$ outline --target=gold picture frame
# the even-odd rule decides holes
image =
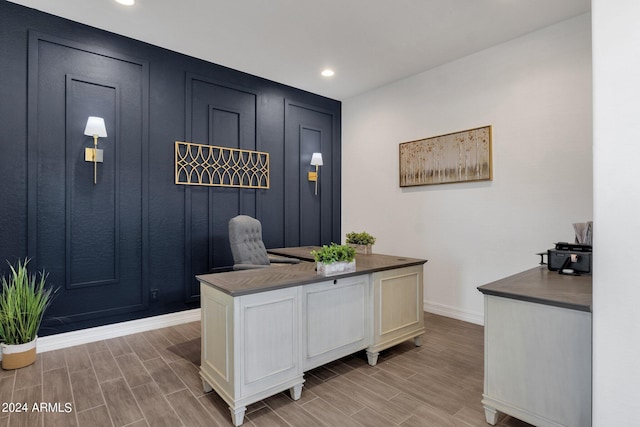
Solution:
[[[492,128],[491,125],[418,140],[400,143],[399,148],[399,182],[401,187],[480,181],[492,181]]]

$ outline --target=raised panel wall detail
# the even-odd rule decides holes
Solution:
[[[188,266],[185,277],[185,301],[195,301],[199,296],[199,285],[194,276],[233,264],[228,238],[228,220],[241,213],[256,216],[256,190],[250,189],[220,188],[190,188],[185,188],[186,240],[185,261]],[[257,150],[257,95],[241,88],[231,87],[202,77],[187,75],[186,83],[187,87],[186,136],[187,142],[233,148]]]
[[[302,161],[285,144],[285,102],[319,113],[331,119],[332,166],[322,168],[322,179],[330,179],[333,186],[330,218],[338,231],[340,218],[340,102],[95,28],[6,1],[0,3],[0,132],[0,198],[3,202],[0,218],[0,261],[31,257],[31,267],[47,270],[51,283],[62,288],[47,314],[41,336],[190,309],[199,307],[199,290],[193,276],[198,273],[228,269],[232,263],[227,234],[227,221],[239,212],[257,217],[263,224],[263,239],[270,248],[285,247],[285,231],[290,229],[288,210],[299,216],[299,196],[289,200],[288,183],[296,181],[287,169],[293,164],[296,178]],[[269,190],[187,190],[174,183],[174,141],[206,142],[209,138],[223,146],[234,140],[243,148],[270,153],[270,186]],[[93,165],[82,159],[82,148],[92,146],[92,138],[82,134],[88,115],[103,115],[109,136],[98,141],[106,160],[98,166],[98,183],[93,185]],[[297,136],[301,126],[328,131],[313,121],[288,121]]]
[[[120,275],[120,241],[118,237],[120,226],[120,204],[118,175],[119,169],[119,148],[117,114],[120,101],[120,91],[117,84],[97,81],[90,78],[66,75],[66,131],[66,226],[66,289],[88,286],[99,286],[117,283]],[[93,165],[84,161],[84,148],[90,138],[77,131],[88,111],[93,115],[105,118],[109,137],[102,140],[104,162],[99,165],[98,179],[101,181],[98,189],[92,180]]]
[[[285,100],[285,155],[288,159],[285,171],[285,221],[288,226],[285,230],[285,247],[328,244],[332,241],[341,241],[339,222],[332,212],[334,206],[338,205],[340,196],[339,147],[336,143],[340,137],[336,135],[337,119],[332,113],[318,108]],[[316,196],[314,183],[307,180],[307,172],[314,170],[310,164],[313,152],[322,152],[323,164],[319,171],[318,193]]]
[[[320,166],[318,186],[318,195],[315,194],[315,183],[307,180],[307,172],[315,167],[310,166],[311,156],[314,152],[323,152],[323,145],[328,146],[327,141],[331,138],[321,129],[301,125],[299,128],[299,150],[301,154],[301,163],[308,166],[300,168],[298,180],[301,184],[299,198],[301,206],[309,206],[314,208],[306,209],[300,216],[299,235],[300,233],[299,245],[304,246],[323,244],[322,235],[321,207],[324,200],[331,200],[322,196],[326,192],[330,192],[330,188],[324,188],[329,181],[324,177],[324,166]]]
[[[104,317],[145,309],[148,301],[148,288],[145,252],[142,245],[146,231],[143,219],[147,209],[145,193],[147,176],[146,144],[148,67],[146,63],[97,51],[78,43],[32,32],[29,41],[29,99],[28,154],[29,192],[28,215],[28,253],[34,257],[38,266],[46,270],[52,283],[62,287],[48,314],[54,318],[46,321],[44,326],[54,328],[66,323]],[[93,147],[93,138],[84,135],[84,127],[89,115],[104,117],[108,136],[99,140],[99,148],[104,149],[104,162],[98,165],[97,183],[93,183],[93,164],[84,161],[84,147]]]

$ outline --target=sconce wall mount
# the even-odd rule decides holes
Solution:
[[[318,193],[318,178],[319,166],[322,166],[323,164],[322,154],[317,152],[312,154],[310,165],[315,166],[315,171],[308,171],[308,181],[315,182],[315,195],[319,194]]]
[[[94,140],[94,144],[93,148],[85,147],[85,161],[94,163],[94,184],[97,184],[97,163],[103,163],[103,150],[98,148],[98,137],[107,137],[106,126],[103,118],[99,117],[90,116],[87,121],[84,133],[83,135],[92,136]]]

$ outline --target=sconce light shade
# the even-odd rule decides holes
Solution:
[[[85,128],[84,135],[90,136],[107,137],[106,126],[103,118],[99,117],[89,116],[87,123]]]
[[[311,162],[310,164],[314,166],[322,166],[323,164],[322,154],[317,152],[312,154]]]

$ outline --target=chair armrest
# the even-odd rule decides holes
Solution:
[[[287,257],[268,254],[269,261],[272,263],[283,263],[296,264],[300,262],[300,260],[299,259]]]
[[[244,270],[253,269],[266,268],[270,266],[268,265],[246,264],[245,264],[234,264],[233,266],[233,270]]]

